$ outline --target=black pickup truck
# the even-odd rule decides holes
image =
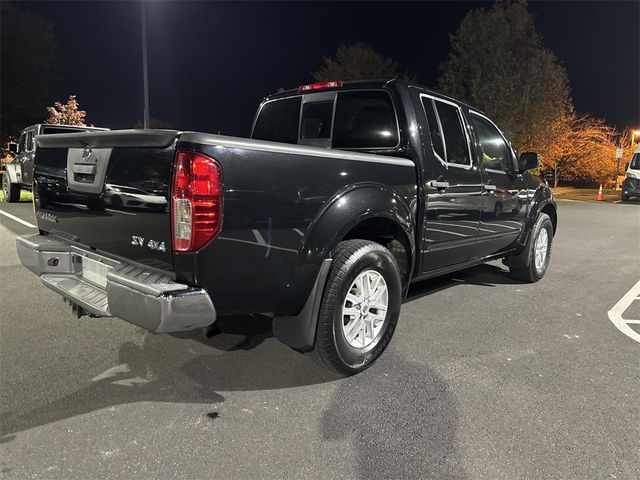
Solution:
[[[213,327],[216,318],[232,314],[273,313],[273,335],[298,351],[308,353],[322,365],[349,375],[367,367],[383,352],[396,327],[403,298],[411,283],[502,257],[514,277],[530,283],[541,279],[547,268],[557,221],[556,204],[546,183],[528,171],[538,165],[537,154],[517,155],[496,125],[479,110],[427,89],[398,80],[312,84],[267,97],[259,107],[250,139],[168,130],[134,130],[39,136],[35,165],[34,200],[39,234],[17,238],[17,250],[22,263],[67,300],[77,315],[115,316],[154,332],[170,332]]]

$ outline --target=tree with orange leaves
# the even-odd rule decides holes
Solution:
[[[75,95],[69,97],[68,101],[63,104],[59,102],[55,102],[53,106],[47,108],[49,115],[45,123],[52,124],[86,126],[85,119],[86,115],[86,111],[79,109],[79,105]]]
[[[615,152],[615,131],[602,120],[588,116],[577,116],[574,112],[557,118],[549,125],[549,135],[547,139],[540,142],[538,150],[542,159],[542,170],[553,174],[553,186],[556,187],[561,177],[573,180],[580,180],[598,183],[605,183],[614,176],[616,167]]]

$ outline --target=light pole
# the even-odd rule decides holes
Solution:
[[[148,83],[147,60],[147,44],[146,21],[146,0],[141,0],[141,14],[142,36],[142,46],[143,68],[144,105],[143,129],[149,129],[149,104]]]

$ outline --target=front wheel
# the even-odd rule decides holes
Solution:
[[[629,196],[624,194],[621,194],[621,201],[623,202],[627,202],[629,200]]]
[[[12,203],[19,201],[20,197],[21,189],[20,184],[15,183],[11,183],[8,173],[4,173],[2,179],[2,188],[4,196],[4,201]]]
[[[541,213],[538,218],[532,230],[526,245],[522,253],[516,257],[506,259],[505,263],[509,266],[511,275],[515,278],[522,281],[530,283],[537,282],[545,275],[549,262],[552,248],[553,234],[553,225],[550,218],[547,214]]]
[[[398,320],[401,303],[401,281],[398,265],[392,254],[383,246],[374,242],[363,240],[349,240],[340,243],[337,247],[324,291],[319,313],[315,345],[309,355],[322,366],[346,375],[352,375],[369,367],[382,353],[390,341]]]

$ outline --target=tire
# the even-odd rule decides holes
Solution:
[[[553,226],[550,218],[547,214],[541,213],[538,218],[532,230],[526,245],[522,253],[518,256],[505,259],[505,263],[509,266],[511,276],[516,279],[524,282],[531,283],[537,282],[544,277],[549,264],[552,249],[553,235]]]
[[[333,256],[333,263],[325,286],[319,311],[315,345],[312,351],[307,353],[321,366],[345,375],[352,375],[368,368],[382,353],[390,341],[398,320],[401,304],[401,278],[398,266],[394,257],[385,247],[374,242],[363,240],[347,240],[339,244]],[[386,311],[384,311],[384,298],[386,294]],[[374,287],[374,291],[370,292],[369,287]],[[374,294],[380,298],[374,299]]]
[[[4,197],[4,202],[14,203],[19,201],[20,197],[21,189],[20,184],[10,182],[9,174],[4,173],[2,177],[2,186]]]
[[[119,209],[123,207],[123,203],[122,198],[118,195],[114,195],[111,199],[111,204],[114,208]]]
[[[91,199],[86,201],[86,205],[89,210],[92,211],[96,212],[100,212],[104,210],[104,204],[102,200],[103,199],[97,198],[99,199]]]
[[[626,194],[621,194],[621,201],[623,202],[627,202],[629,200],[629,196],[625,195]]]

